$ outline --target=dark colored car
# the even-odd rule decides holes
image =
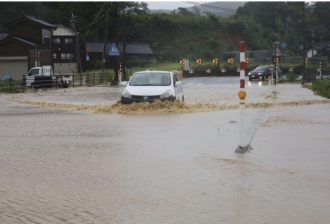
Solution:
[[[269,76],[270,78],[271,76],[271,66],[269,65],[261,65],[263,66],[259,66],[253,70],[248,73],[248,77],[250,81],[254,79],[263,80],[267,80]],[[278,68],[278,75],[282,75],[280,74],[282,73],[279,67]],[[275,76],[275,66],[273,66],[273,73]]]

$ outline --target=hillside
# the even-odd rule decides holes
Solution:
[[[211,2],[199,3],[189,2],[193,5],[190,7],[186,7],[187,10],[191,12],[195,12],[197,10],[193,8],[197,8],[201,15],[207,15],[207,14],[203,12],[208,12],[214,14],[215,16],[219,16],[225,18],[235,15],[237,9],[245,4],[247,2],[231,2],[227,1],[229,2]],[[151,13],[171,13],[173,10],[150,10]],[[178,11],[179,10],[174,10],[176,11]]]

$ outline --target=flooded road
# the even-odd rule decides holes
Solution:
[[[35,105],[26,102],[37,102],[79,105],[100,105],[115,104],[122,89],[76,89],[30,93],[19,95],[1,95],[0,122],[1,139],[0,158],[0,224],[25,223],[56,223],[84,224],[91,223],[137,223],[141,224],[212,223],[294,223],[329,223],[330,167],[330,103],[297,85],[284,85],[276,89],[279,93],[271,97],[273,89],[264,86],[259,90],[255,88],[248,89],[247,103],[273,103],[268,107],[260,106],[246,110],[246,123],[247,141],[252,138],[252,152],[241,155],[233,153],[238,145],[239,129],[239,111],[233,107],[205,112],[199,111],[164,113],[121,114],[117,112],[110,113]],[[193,109],[195,104],[234,105],[238,103],[236,86],[218,86],[218,89],[202,85],[197,88],[193,86],[184,86],[187,103]],[[210,89],[219,97],[210,98],[203,93]],[[310,102],[306,104],[287,103],[299,101]],[[218,94],[227,89],[227,94]]]

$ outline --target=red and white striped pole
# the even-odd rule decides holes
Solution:
[[[244,140],[245,130],[244,126],[245,104],[245,98],[246,94],[245,91],[243,91],[245,88],[245,41],[240,41],[240,90],[241,90],[238,94],[238,95],[240,99],[240,104],[239,108],[240,112],[240,141],[238,147],[235,151],[237,153],[245,153],[247,150],[245,146],[244,148]]]

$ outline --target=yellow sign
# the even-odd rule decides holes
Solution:
[[[183,65],[184,64],[184,60],[182,59],[180,59],[180,65]]]
[[[233,58],[228,58],[228,63],[231,63],[229,64],[233,63]]]
[[[218,63],[217,58],[214,58],[213,60],[213,64],[217,64]]]
[[[201,64],[201,59],[197,59],[197,64]]]

